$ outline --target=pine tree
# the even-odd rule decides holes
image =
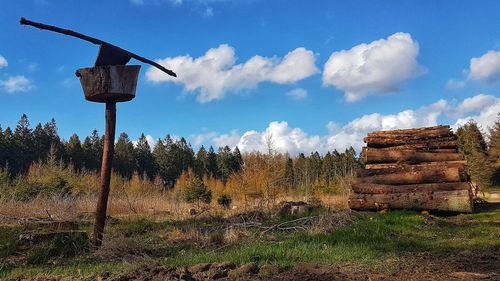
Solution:
[[[500,113],[494,125],[489,132],[489,138],[490,136],[488,151],[488,158],[494,170],[491,179],[492,185],[499,186],[500,184]]]
[[[194,167],[194,172],[196,176],[202,179],[209,172],[207,171],[208,163],[207,152],[203,145],[202,145],[198,151],[196,155],[196,157]]]
[[[236,146],[234,150],[233,149],[232,172],[236,172],[240,171],[243,167],[244,163],[243,158],[240,151],[238,147]]]
[[[487,189],[491,184],[491,179],[493,174],[493,170],[489,163],[486,153],[487,151],[487,145],[482,134],[480,129],[475,121],[471,120],[457,129],[457,144],[460,152],[464,154],[468,164],[468,168],[472,181],[481,189]]]
[[[13,170],[12,174],[16,174],[20,172],[25,172],[28,168],[32,161],[35,160],[34,155],[35,153],[33,143],[33,138],[32,131],[29,127],[29,123],[27,115],[23,114],[18,122],[13,134],[13,149],[14,155],[12,155],[12,161],[10,164]]]
[[[77,134],[73,134],[65,145],[65,149],[68,159],[68,160],[73,166],[75,170],[75,171],[79,171],[83,168],[84,160],[84,154],[81,142]]]
[[[213,147],[211,145],[207,154],[207,169],[208,175],[212,178],[217,178],[219,173],[218,171],[217,160],[217,155],[214,151]]]
[[[102,159],[103,143],[103,139],[99,136],[98,131],[94,129],[91,136],[87,136],[84,140],[82,147],[83,151],[83,155],[84,167],[89,170],[98,171],[100,170],[101,163]]]
[[[231,150],[228,146],[223,147],[225,148],[219,148],[219,150],[217,156],[217,167],[219,174],[220,177],[223,182],[224,186],[227,182],[227,181],[233,170],[233,156]]]
[[[123,177],[127,178],[131,178],[132,174],[136,170],[136,166],[133,143],[130,141],[128,135],[123,132],[120,135],[115,147],[113,164],[113,168]]]
[[[163,185],[165,185],[168,180],[168,175],[166,170],[167,162],[168,162],[167,158],[167,154],[165,146],[162,139],[158,139],[152,153],[157,168],[157,172],[160,177],[162,180]]]
[[[154,179],[156,172],[154,159],[152,154],[150,145],[148,143],[146,138],[144,134],[142,133],[134,149],[134,153],[136,160],[138,173],[142,176],[146,176],[149,179]]]

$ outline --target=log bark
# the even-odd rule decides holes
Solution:
[[[370,133],[368,133],[367,137],[385,137],[389,136],[396,137],[404,137],[409,136],[413,137],[417,136],[426,137],[436,137],[451,136],[453,133],[449,126],[434,126],[436,127],[431,127],[411,129],[394,130],[388,131],[377,131]]]
[[[387,136],[385,137],[365,137],[364,140],[368,147],[383,147],[406,146],[412,149],[411,145],[412,146],[422,147],[431,149],[438,148],[457,148],[456,136],[451,136],[436,138],[430,138],[415,136],[400,137],[394,136]]]
[[[423,192],[445,191],[462,190],[470,190],[470,183],[466,182],[459,182],[457,183],[436,183],[422,184],[400,185],[369,184],[364,184],[356,183],[352,185],[352,189],[355,193],[370,194],[383,194],[400,193]]]
[[[473,209],[472,200],[472,196],[468,190],[459,190],[457,191],[416,192],[410,193],[378,194],[352,194],[348,202],[350,208],[357,210],[377,210],[389,208],[394,209],[407,209],[430,210],[435,210],[470,213]]]
[[[389,146],[380,146],[375,145],[375,146],[371,143],[366,146],[370,147],[374,147],[385,150],[408,150],[431,151],[436,151],[440,150],[449,149],[456,151],[457,149],[457,145],[456,141],[436,141],[428,140],[430,141],[425,141],[421,143],[405,144],[401,145]]]
[[[432,163],[424,163],[415,165],[401,164],[392,164],[395,166],[390,168],[368,169],[356,169],[355,173],[357,177],[366,177],[378,175],[397,174],[401,173],[424,172],[439,172],[444,171],[448,169],[458,169],[461,174],[466,174],[466,166],[460,162],[455,164],[445,164],[442,162],[434,162]],[[369,164],[372,165],[389,165],[387,164]]]
[[[369,170],[374,169],[393,169],[402,167],[421,166],[435,166],[456,167],[463,167],[467,166],[467,161],[465,160],[456,160],[458,161],[454,161],[432,162],[428,162],[422,163],[415,165],[411,165],[407,163],[393,163],[371,164],[367,164],[365,165],[365,169]]]
[[[445,169],[410,171],[398,172],[386,174],[382,174],[358,178],[356,179],[356,183],[372,183],[377,184],[400,185],[410,184],[429,183],[457,182],[466,181],[467,176],[463,169],[457,168],[445,168]]]
[[[363,148],[362,156],[364,164],[385,163],[405,162],[412,163],[429,162],[452,161],[463,160],[463,156],[458,153],[439,153],[427,152],[412,150],[385,150],[373,148]]]

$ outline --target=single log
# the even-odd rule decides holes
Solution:
[[[412,129],[397,130],[385,131],[379,131],[368,133],[367,137],[403,137],[412,136],[410,137],[418,136],[427,138],[434,137],[442,137],[454,135],[449,126],[435,126],[437,127],[432,127]]]
[[[457,144],[455,140],[451,141],[439,141],[427,140],[429,141],[424,141],[420,143],[410,143],[401,145],[387,146],[383,146],[379,145],[378,149],[389,150],[411,150],[430,151],[449,150],[453,150],[456,152],[457,148]],[[367,146],[370,147],[377,147],[378,144],[369,143]]]
[[[417,145],[426,147],[431,148],[456,148],[456,136],[453,135],[451,136],[436,138],[428,138],[417,136],[397,137],[393,136],[383,137],[365,137],[364,140],[368,147],[383,147],[404,146],[408,146]]]
[[[406,167],[407,166],[435,166],[456,167],[463,167],[467,166],[467,161],[465,160],[456,160],[458,161],[454,161],[432,162],[426,162],[415,165],[411,165],[407,163],[399,163],[377,164],[367,164],[365,165],[365,169],[369,170],[374,169],[391,169],[398,168],[402,166]]]
[[[406,162],[413,163],[428,162],[451,161],[463,160],[463,156],[458,153],[440,153],[426,152],[411,150],[384,150],[373,148],[368,147],[363,148],[362,156],[364,164],[383,163]]]
[[[439,191],[470,190],[470,182],[459,182],[457,183],[436,183],[422,184],[400,185],[369,184],[362,184],[356,183],[352,185],[352,189],[355,193],[370,194],[381,194],[402,193]]]
[[[378,175],[382,175],[404,173],[432,171],[436,171],[438,172],[443,171],[447,169],[451,169],[455,168],[459,170],[460,173],[466,173],[466,166],[461,162],[465,161],[461,161],[457,163],[445,164],[449,162],[441,162],[423,163],[414,165],[404,164],[368,164],[371,165],[393,165],[393,167],[388,167],[376,169],[356,169],[355,173],[357,177],[366,177]]]
[[[358,178],[356,179],[356,183],[372,183],[377,184],[400,185],[410,184],[431,183],[456,182],[467,181],[467,176],[465,172],[459,168],[445,168],[447,169],[414,171],[394,173],[376,175]]]
[[[438,210],[443,211],[461,212],[470,213],[473,209],[471,193],[467,190],[457,190],[455,191],[417,192],[409,193],[377,194],[351,194],[351,198],[348,200],[349,208],[357,210],[378,210],[387,208],[396,209]]]

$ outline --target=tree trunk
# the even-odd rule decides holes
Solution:
[[[461,174],[465,174],[465,165],[461,163],[445,164],[441,162],[433,162],[432,164],[428,163],[423,163],[415,165],[409,165],[393,164],[393,167],[387,167],[388,164],[368,164],[371,165],[385,165],[385,167],[377,169],[374,168],[370,169],[356,169],[356,176],[361,178],[366,177],[378,175],[397,174],[401,173],[422,172],[440,172],[452,168],[457,168]]]
[[[359,178],[357,178],[356,183],[372,183],[377,184],[400,185],[410,184],[429,183],[456,182],[467,181],[467,176],[462,168],[447,168],[445,169],[432,169],[428,170],[406,171],[375,175]]]
[[[368,147],[393,147],[398,146],[412,148],[425,148],[429,149],[440,148],[456,148],[456,136],[450,136],[435,138],[428,138],[416,136],[399,137],[395,136],[388,136],[384,137],[365,137],[364,140]]]
[[[467,190],[458,190],[456,191],[417,192],[407,193],[379,194],[352,194],[348,202],[351,209],[360,210],[376,210],[392,208],[393,209],[408,209],[431,210],[462,212],[470,213],[473,209],[472,201],[470,192]]]
[[[421,184],[399,185],[373,184],[356,183],[352,185],[352,189],[355,193],[370,194],[381,194],[402,193],[438,191],[468,190],[470,187],[470,183],[466,182],[459,182],[455,183],[437,183]]]
[[[383,164],[367,164],[365,165],[365,169],[369,170],[374,169],[396,169],[402,167],[426,166],[432,166],[457,167],[464,167],[467,165],[467,161],[463,160],[456,160],[458,161],[454,161],[432,162],[427,162],[416,165],[410,165],[406,163],[390,163],[386,164],[382,163]]]
[[[108,200],[110,188],[110,184],[112,165],[114,150],[114,145],[116,121],[116,102],[112,101],[106,102],[106,110],[105,115],[106,123],[103,150],[103,155],[101,167],[100,186],[100,192],[96,209],[96,214],[92,239],[93,245],[97,248],[101,246],[105,224]]]
[[[373,148],[364,148],[362,155],[364,164],[383,163],[408,162],[410,163],[431,162],[450,161],[463,160],[463,156],[458,153],[441,153],[425,152],[413,150],[385,150]]]
[[[434,127],[421,128],[413,129],[393,130],[389,131],[379,131],[368,133],[367,137],[414,137],[429,138],[444,137],[454,135],[449,126],[436,126]]]

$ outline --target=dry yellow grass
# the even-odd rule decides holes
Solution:
[[[12,200],[2,202],[0,209],[0,217],[22,219],[34,218],[47,219],[51,218],[55,220],[73,220],[92,219],[97,199],[97,194],[93,193],[92,194],[64,197],[57,196],[49,197],[39,197],[27,202]],[[183,201],[182,194],[175,190],[167,192],[143,193],[132,195],[124,193],[111,193],[108,205],[108,214],[113,217],[142,216],[148,216],[154,218],[183,219],[191,216],[188,211],[195,207]],[[224,209],[218,206],[216,202],[212,202],[211,206],[205,206],[204,213],[219,214],[224,216],[228,216],[250,210],[261,209],[264,199],[256,199],[250,202],[245,202],[241,200],[233,201],[231,209]],[[343,195],[324,195],[319,197],[322,206],[331,209],[338,210],[347,209],[347,196]],[[306,197],[299,194],[289,194],[280,196],[268,207],[273,207],[284,201],[306,201]]]

